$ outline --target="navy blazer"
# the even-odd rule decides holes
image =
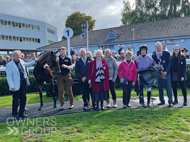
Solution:
[[[82,83],[82,78],[84,77],[88,77],[87,74],[89,64],[91,61],[91,59],[89,58],[86,59],[86,65],[84,65],[84,63],[82,59],[80,58],[81,59],[77,60],[75,67],[75,72],[78,78],[79,78],[79,82]]]
[[[178,60],[178,81],[181,81],[181,77],[184,77],[186,81],[187,77],[186,76],[186,60],[184,56],[182,55],[180,60]],[[171,68],[171,76],[173,73],[173,61],[172,59]]]
[[[171,63],[171,56],[169,52],[167,51],[163,51],[163,53],[161,59],[161,64],[163,67],[165,72],[166,71],[168,75],[170,73]],[[154,60],[156,64],[158,64],[159,60],[157,57],[156,52],[152,55],[152,57]]]

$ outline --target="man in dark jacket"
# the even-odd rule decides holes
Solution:
[[[160,65],[161,69],[160,74],[161,72],[161,75],[158,80],[159,96],[161,102],[157,105],[164,105],[165,103],[163,89],[163,85],[165,82],[165,87],[167,91],[167,92],[169,107],[172,107],[173,105],[172,97],[171,80],[171,75],[170,71],[171,65],[171,56],[169,52],[167,51],[163,51],[162,48],[162,44],[159,42],[158,41],[155,45],[156,53],[152,55],[152,59],[153,58],[155,63]]]
[[[90,91],[89,86],[87,79],[87,73],[89,64],[91,60],[91,59],[86,57],[86,50],[83,48],[81,48],[80,51],[81,58],[76,62],[75,71],[75,72],[79,79],[79,84],[80,82],[83,96],[84,108],[82,109],[87,110],[88,106],[89,94]],[[94,104],[92,104],[93,106],[94,108]]]

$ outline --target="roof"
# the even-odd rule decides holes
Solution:
[[[110,28],[97,30],[91,31],[89,33],[89,45],[100,44],[113,43],[129,41],[133,41],[133,32],[131,29],[135,28],[134,29],[134,39],[137,40],[154,39],[172,37],[185,36],[190,35],[190,16],[186,16],[188,17],[183,17],[163,20],[150,22],[137,24],[130,25]],[[72,37],[70,40],[70,44],[72,47],[77,46],[86,46],[86,40],[80,38],[80,35],[79,35]],[[67,40],[64,40],[48,45],[37,49],[57,48],[63,46],[67,46]],[[107,39],[107,35],[112,31],[119,35],[118,38],[110,40]]]

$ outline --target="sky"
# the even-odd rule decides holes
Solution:
[[[63,31],[65,27],[65,22],[68,16],[77,11],[81,11],[79,12],[84,13],[87,15],[92,16],[92,18],[96,20],[95,26],[94,30],[120,26],[122,25],[121,21],[122,15],[121,17],[121,13],[123,6],[123,0],[0,0],[0,13],[1,13],[22,17],[37,20],[44,21],[56,27],[57,29],[58,37],[58,41],[60,41],[63,34]],[[129,0],[132,4],[135,0]]]

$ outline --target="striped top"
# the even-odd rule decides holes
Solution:
[[[100,83],[102,79],[103,81],[105,78],[103,69],[102,64],[102,60],[98,61],[97,59],[96,61],[96,75],[95,82],[96,82]]]

